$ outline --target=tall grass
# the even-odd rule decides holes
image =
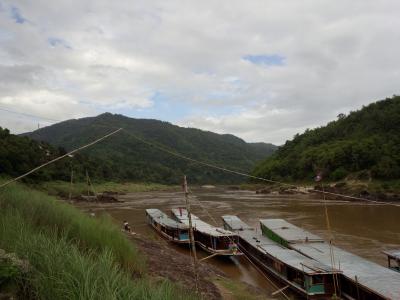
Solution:
[[[134,245],[121,234],[120,229],[107,218],[102,216],[100,220],[88,217],[82,212],[71,206],[43,193],[28,188],[22,185],[13,185],[0,191],[0,207],[2,211],[13,209],[19,213],[23,218],[25,223],[28,223],[42,230],[53,231],[75,243],[83,250],[102,250],[111,249],[122,266],[138,273],[145,271],[145,263],[143,258],[138,252]]]
[[[24,298],[43,299],[192,299],[192,296],[182,292],[179,287],[165,280],[155,281],[145,276],[145,264],[142,256],[130,241],[106,218],[99,220],[91,218],[72,207],[62,203],[40,192],[33,191],[21,185],[16,185],[0,190],[0,247],[9,252],[15,252],[20,257],[28,260],[31,265],[31,273],[20,285]],[[131,276],[133,272],[137,273],[135,277]]]

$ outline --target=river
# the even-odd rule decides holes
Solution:
[[[221,216],[227,214],[236,215],[247,223],[258,228],[259,219],[266,218],[283,218],[294,224],[328,239],[328,233],[324,211],[324,201],[320,199],[313,199],[307,195],[257,194],[253,191],[236,191],[223,188],[207,189],[195,188],[191,191],[190,200],[193,213],[205,221],[214,224],[214,220],[222,227]],[[382,265],[386,266],[386,258],[381,252],[386,249],[400,249],[400,207],[391,205],[330,200],[327,203],[332,234],[336,245],[353,253]],[[122,203],[110,203],[104,204],[92,203],[83,203],[79,204],[83,209],[96,212],[105,211],[119,222],[126,220],[131,224],[134,231],[152,238],[160,238],[151,227],[145,223],[145,208],[157,208],[169,214],[171,208],[184,205],[183,192],[146,192],[144,193],[134,193],[121,196]],[[276,289],[243,257],[231,259],[212,258],[208,261],[225,272],[229,277],[246,282],[264,290],[269,294]],[[171,244],[183,255],[189,255],[189,250]],[[207,254],[199,253],[203,258]]]

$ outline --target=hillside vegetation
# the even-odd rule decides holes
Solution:
[[[322,172],[324,178],[332,180],[339,180],[351,174],[361,179],[370,179],[391,180],[400,178],[400,96],[395,96],[371,104],[358,111],[352,112],[347,115],[340,114],[337,120],[333,121],[322,127],[306,131],[302,134],[297,134],[292,141],[288,141],[271,156],[258,165],[253,171],[254,175],[277,180],[311,180],[318,172]]]
[[[123,131],[102,142],[98,146],[85,150],[84,154],[91,157],[96,163],[91,167],[90,171],[92,178],[98,179],[154,182],[171,184],[180,182],[183,174],[186,174],[192,183],[221,182],[240,182],[243,178],[208,168],[202,167],[192,162],[186,161],[170,155],[140,141],[135,136],[172,151],[177,152],[186,156],[236,170],[249,171],[260,161],[269,155],[275,150],[276,146],[262,143],[248,143],[232,135],[222,135],[191,128],[184,128],[165,122],[154,120],[129,118],[124,116],[106,113],[95,117],[66,121],[25,134],[30,138],[48,143],[56,147],[62,147],[69,150],[89,142],[117,128],[124,127]]]

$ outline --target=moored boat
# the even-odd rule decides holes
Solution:
[[[158,209],[146,209],[146,214],[148,223],[162,236],[168,240],[180,244],[190,244],[189,235],[189,230],[188,226],[175,220],[174,220]]]
[[[315,260],[325,264],[331,264],[333,259],[342,272],[340,279],[340,295],[343,299],[382,300],[400,300],[400,274],[394,271],[334,246],[325,241],[321,238],[282,219],[265,219],[260,221],[263,234],[273,240],[290,249],[294,250]]]
[[[191,214],[192,224],[193,228],[193,232],[195,243],[207,252],[215,255],[228,256],[242,255],[241,251],[237,247],[238,238],[237,234],[231,232],[218,227],[213,226],[201,220],[195,215]],[[171,210],[173,214],[177,221],[188,226],[189,224],[188,211],[184,208],[176,208]]]
[[[264,236],[242,221],[236,216],[227,215],[222,217],[225,228],[238,234],[239,238],[238,248],[252,261],[265,272],[273,276],[280,282],[285,285],[284,289],[288,288],[307,299],[331,299],[335,293],[334,282],[334,276],[341,272],[334,269],[315,260],[309,258],[293,250],[284,247],[278,243]]]

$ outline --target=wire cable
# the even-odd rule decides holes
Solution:
[[[199,164],[205,166],[226,172],[266,182],[270,183],[274,183],[290,187],[298,188],[297,185],[287,183],[274,180],[252,175],[247,173],[236,171],[209,163],[192,158],[181,154],[143,139],[139,137],[124,129],[123,131],[137,140],[143,143],[160,150],[164,152],[179,158]],[[346,198],[348,199],[362,201],[379,204],[392,205],[400,208],[400,204],[389,202],[380,201],[368,199],[360,197],[330,192],[323,190],[315,190],[312,192],[320,193],[325,195],[329,195]]]
[[[50,121],[54,123],[57,122],[62,122],[62,120],[58,120],[49,118],[36,115],[32,114],[24,113],[12,110],[7,108],[1,107],[0,106],[0,110],[3,111],[15,114],[17,114],[33,118],[37,118],[38,119]]]
[[[95,140],[90,143],[73,150],[65,154],[45,163],[23,174],[4,183],[0,185],[0,188],[2,188],[13,182],[15,182],[35,172],[44,167],[64,158],[84,149],[89,147],[113,135],[122,130],[122,128],[119,128],[119,129],[112,132],[103,136],[102,137]]]

